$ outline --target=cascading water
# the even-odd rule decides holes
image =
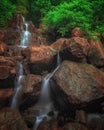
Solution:
[[[31,42],[31,34],[28,30],[28,28],[29,24],[26,22],[22,23],[25,25],[25,29],[22,30],[21,41],[21,42],[20,46],[25,47],[29,46]]]
[[[41,94],[38,102],[36,107],[39,106],[40,106],[38,115],[36,115],[36,118],[34,130],[37,130],[38,126],[42,121],[44,117],[47,117],[47,113],[53,110],[53,106],[50,96],[49,86],[49,82],[51,78],[57,70],[59,67],[61,61],[59,53],[58,52],[57,59],[57,66],[55,70],[51,73],[47,74],[43,80]]]
[[[23,66],[21,62],[17,62],[18,70],[17,81],[16,82],[15,89],[15,93],[12,100],[11,107],[13,108],[17,108],[18,106],[18,100],[20,97],[21,90],[23,86],[22,85],[23,71]],[[21,16],[22,22],[23,23],[19,24],[20,18],[19,20],[20,16],[18,14],[17,18],[18,17],[17,23],[17,27],[22,30],[21,38],[20,47],[23,48],[29,46],[31,39],[31,34],[28,30],[28,23],[24,21],[26,20],[23,18],[25,17]],[[23,29],[23,25],[25,25],[25,29]]]
[[[21,32],[21,36],[20,47],[24,48],[30,45],[31,43],[31,33],[29,31],[28,26],[29,28],[29,24],[26,20],[25,22],[25,18],[21,15],[17,15],[17,27]]]
[[[59,66],[61,62],[61,60],[59,52],[58,51],[57,58],[57,66]]]
[[[15,86],[15,92],[11,105],[12,108],[17,108],[18,107],[18,103],[19,93],[21,89],[22,86],[21,83],[23,76],[23,67],[22,63],[18,62],[18,69],[19,71],[17,76],[17,80]]]

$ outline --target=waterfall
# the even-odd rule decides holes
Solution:
[[[61,61],[60,55],[58,51],[57,58],[57,66],[60,65]]]
[[[21,42],[20,46],[25,48],[26,47],[30,45],[31,43],[31,34],[28,30],[28,28],[29,24],[26,22],[23,23],[25,27],[26,28],[22,30],[21,38]]]
[[[19,94],[22,87],[21,83],[23,76],[23,66],[21,62],[16,63],[18,64],[18,71],[17,80],[15,84],[15,93],[12,100],[11,107],[13,108],[17,108],[18,106],[18,101],[20,94]]]
[[[29,31],[28,26],[29,28],[29,23],[27,22],[23,16],[18,14],[17,17],[17,27],[21,32],[21,37],[20,41],[21,39],[20,43],[20,47],[25,48],[31,44],[31,33]]]
[[[34,130],[37,130],[39,124],[42,122],[43,118],[47,116],[47,113],[51,111],[53,107],[52,104],[50,97],[49,90],[49,81],[51,77],[52,77],[55,72],[54,70],[53,72],[45,76],[44,80],[43,78],[42,89],[41,93],[38,103],[36,104],[37,109],[38,107],[37,106],[39,106],[39,112],[37,116],[36,114],[36,118]]]
[[[43,118],[47,116],[47,113],[53,110],[53,105],[51,100],[50,93],[49,88],[50,90],[49,83],[49,82],[51,78],[57,70],[59,67],[61,61],[59,53],[58,52],[57,59],[57,66],[54,71],[46,75],[44,79],[43,80],[41,94],[39,100],[37,104],[37,106],[40,106],[39,114],[37,115],[36,116],[36,120],[34,130],[37,130],[39,124],[42,122]]]
[[[28,30],[28,28],[29,24],[25,21],[24,17],[20,15],[17,15],[17,25],[18,29],[22,30],[20,42],[20,47],[23,48],[24,48],[30,45],[31,41],[31,34]],[[23,86],[22,85],[23,71],[23,66],[21,62],[17,62],[18,70],[17,80],[15,84],[15,93],[12,100],[11,107],[13,108],[17,108],[19,104],[18,102],[20,97],[21,97],[21,93],[22,91],[21,90]]]

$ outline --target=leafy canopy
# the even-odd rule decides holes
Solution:
[[[0,0],[0,27],[3,27],[7,25],[7,21],[11,18],[14,13],[26,15],[27,20],[31,20],[34,24],[38,26],[41,22],[44,25],[46,30],[51,29],[55,30],[63,36],[66,36],[70,31],[72,29],[75,27],[79,27],[83,30],[89,33],[93,32],[95,33],[96,32],[104,35],[104,0],[93,0],[95,1],[87,0],[44,0]]]
[[[10,20],[15,9],[15,6],[8,0],[0,0],[0,27],[5,27],[7,23],[7,20]]]
[[[87,30],[91,29],[92,17],[93,11],[91,7],[92,5],[91,3],[87,1],[77,0],[73,0],[73,1],[68,3],[66,2],[63,3],[59,5],[55,8],[54,8],[47,13],[43,19],[43,24],[45,25],[46,29],[52,29],[56,28],[58,31],[58,32],[62,34],[63,37],[68,31],[73,29],[73,28],[78,26],[79,27],[83,30],[89,31]]]

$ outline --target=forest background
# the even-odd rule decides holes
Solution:
[[[9,26],[9,22],[14,14],[21,14],[25,16],[27,20],[31,21],[36,25],[34,26],[38,27],[41,25],[43,26],[43,30],[44,32],[48,30],[54,30],[59,33],[62,37],[68,36],[71,33],[69,33],[72,29],[76,27],[80,27],[83,31],[91,35],[96,36],[100,36],[100,37],[104,36],[104,0],[93,0],[95,1],[87,0],[43,0],[0,0],[0,27],[2,28],[6,28]]]

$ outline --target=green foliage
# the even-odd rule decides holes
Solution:
[[[36,24],[34,25],[39,25],[39,23],[40,23],[42,18],[43,18],[46,13],[47,15],[47,12],[51,10],[54,6],[56,6],[64,1],[65,0],[56,0],[58,1],[54,0],[28,0],[28,7],[27,5],[28,11],[27,17],[30,21],[31,20]]]
[[[9,0],[0,0],[0,27],[6,27],[7,25],[7,21],[10,20],[15,9],[15,6],[12,4],[11,3]]]
[[[78,27],[79,27],[84,31],[90,34],[93,33],[93,34],[97,32],[98,33],[104,35],[104,13],[103,15],[104,9],[104,0],[93,0],[95,1],[87,0],[44,0],[0,0],[0,27],[5,27],[7,24],[7,22],[10,18],[11,19],[13,13],[22,14],[24,15],[25,14],[27,18],[27,20],[31,20],[34,24],[38,26],[40,23],[44,24],[45,30],[57,30],[57,33],[60,33],[62,37],[63,36],[66,36],[73,28]],[[97,38],[96,36],[95,40]]]
[[[27,17],[28,19],[33,21],[35,24],[35,25],[39,25],[39,24],[41,21],[41,19],[48,10],[49,12],[50,6],[51,8],[50,0],[35,0],[37,1],[33,0],[28,0],[28,7],[27,5],[28,12]]]
[[[55,55],[59,52],[53,48],[51,48],[52,54]]]
[[[61,35],[63,36],[69,31],[73,29],[73,28],[78,26],[79,27],[83,30],[87,31],[87,30],[91,29],[92,18],[92,14],[93,12],[91,8],[91,3],[86,1],[78,0],[74,0],[71,2],[67,3],[65,2],[59,5],[55,8],[51,10],[47,13],[43,19],[43,24],[45,25],[46,29],[52,29],[56,28]]]
[[[91,2],[93,3],[92,4],[93,6],[92,5],[93,11],[93,27],[96,33],[97,32],[102,33],[104,36],[104,12],[103,14],[104,10],[104,0],[95,0]]]

